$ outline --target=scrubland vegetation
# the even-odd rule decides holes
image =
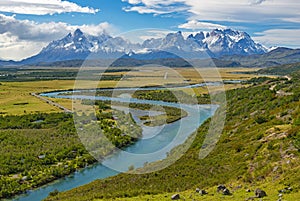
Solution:
[[[300,159],[299,161],[300,149],[300,115],[299,99],[300,95],[300,75],[295,73],[292,80],[284,79],[260,79],[252,80],[252,86],[247,88],[231,90],[227,92],[227,114],[225,127],[222,135],[215,149],[205,159],[199,160],[199,151],[209,126],[209,119],[197,131],[195,140],[186,154],[174,164],[163,170],[147,174],[139,175],[123,174],[102,180],[98,180],[84,186],[47,198],[47,200],[95,200],[100,199],[107,200],[117,198],[127,200],[133,200],[138,196],[148,198],[160,198],[167,195],[166,200],[170,199],[170,194],[174,192],[191,192],[197,187],[205,189],[210,189],[219,184],[234,184],[254,188],[260,186],[270,189],[271,197],[276,197],[277,191],[285,187],[292,187],[291,197],[296,197],[300,189],[299,182]],[[180,145],[170,153],[169,158],[176,152]],[[160,162],[144,166],[150,168]]]

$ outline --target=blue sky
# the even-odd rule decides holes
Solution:
[[[300,47],[300,0],[234,0],[230,1],[218,0],[116,0],[109,1],[107,0],[65,0],[1,0],[0,5],[0,59],[10,59],[19,60],[37,53],[52,40],[58,39],[77,28],[81,28],[85,32],[95,35],[102,33],[103,30],[112,35],[116,35],[126,32],[138,29],[148,29],[146,28],[163,29],[157,33],[153,33],[153,37],[157,37],[169,31],[176,31],[180,30],[187,33],[218,28],[230,28],[248,32],[253,37],[255,41],[259,42],[268,47],[273,46],[283,46],[295,48]]]

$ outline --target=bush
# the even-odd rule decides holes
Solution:
[[[259,124],[265,123],[269,121],[268,120],[266,117],[260,116],[256,118],[255,117],[255,122]]]
[[[56,188],[55,190],[49,193],[49,196],[53,197],[54,196],[58,195],[59,192]]]

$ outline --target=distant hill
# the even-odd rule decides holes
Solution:
[[[290,64],[288,64],[276,66],[263,69],[259,70],[258,73],[261,74],[279,75],[287,75],[295,72],[300,71],[300,62],[296,63]]]
[[[7,61],[1,61],[0,59],[0,67],[3,66],[9,66],[18,65],[18,62],[12,61],[13,60]]]
[[[155,65],[159,65],[171,67],[192,67],[192,66],[189,62],[178,56],[169,52],[161,51],[151,51],[144,53],[136,54],[133,52],[124,55],[120,58],[114,61],[110,66],[115,67],[126,67],[130,66],[137,67],[135,66]]]
[[[242,66],[249,67],[268,67],[285,64],[300,62],[300,49],[292,49],[281,47],[278,48],[273,50],[269,52],[264,54],[254,55],[244,56],[236,55],[230,56],[226,56],[219,58],[219,59],[227,61],[232,61],[240,63]]]

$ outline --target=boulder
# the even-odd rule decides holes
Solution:
[[[230,191],[228,190],[230,189],[225,188],[222,192],[223,195],[231,195]]]
[[[217,192],[222,193],[224,195],[231,195],[230,190],[229,192],[229,188],[228,190],[225,185],[219,185],[217,188]]]
[[[266,192],[260,189],[256,189],[255,192],[255,196],[258,198],[262,198],[267,196]]]
[[[207,195],[208,193],[204,190],[200,190],[199,193],[201,195]]]
[[[171,200],[179,200],[180,199],[180,195],[179,194],[175,194],[171,196]]]
[[[227,188],[226,187],[225,185],[219,185],[217,188],[217,192],[224,192],[222,191]]]

